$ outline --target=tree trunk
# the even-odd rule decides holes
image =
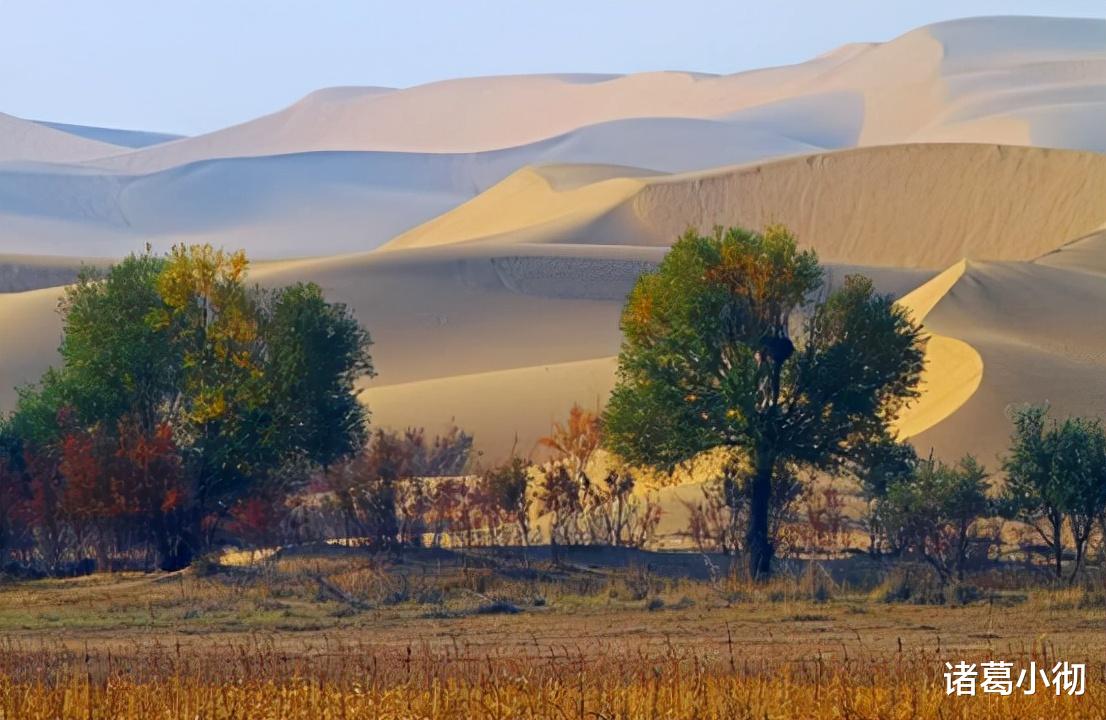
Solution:
[[[109,558],[108,544],[103,533],[98,533],[97,541],[95,545],[97,572],[103,573],[112,571],[111,564]]]
[[[876,517],[876,512],[873,506],[874,500],[869,500],[867,512],[868,513],[869,547],[869,556],[873,558],[879,557],[880,553],[878,545],[878,529]]]
[[[520,532],[521,538],[521,542],[524,547],[529,547],[529,530],[527,518],[520,514],[518,517],[517,522]]]
[[[1076,554],[1074,566],[1069,576],[1068,581],[1069,585],[1074,585],[1076,579],[1081,569],[1085,556],[1085,551],[1089,538],[1093,531],[1094,518],[1087,518],[1086,523],[1072,517],[1070,521],[1075,549]]]
[[[756,581],[766,580],[770,575],[774,549],[769,538],[769,521],[773,459],[767,456],[758,454],[755,474],[753,478],[750,496],[750,514],[746,540],[750,561],[749,572],[752,579]]]
[[[1076,555],[1074,567],[1068,579],[1068,584],[1073,586],[1083,561],[1085,541],[1077,537],[1075,541],[1076,547]]]
[[[957,544],[956,565],[957,581],[963,582],[964,578],[964,566],[966,562],[966,558],[968,545],[968,532],[969,526],[963,522],[960,528],[958,546]]]
[[[192,539],[186,531],[174,532],[173,521],[164,515],[159,513],[155,515],[154,530],[158,568],[163,571],[170,572],[186,568],[191,564],[194,554]]]
[[[1063,549],[1062,536],[1062,518],[1058,521],[1052,517],[1051,521],[1053,533],[1053,543],[1056,579],[1063,579],[1062,564]]]
[[[157,544],[158,566],[160,570],[170,572],[183,569],[189,566],[193,558],[192,548],[180,538],[171,539],[165,534],[161,534],[158,538]]]
[[[742,501],[741,493],[731,472],[728,469],[723,481],[724,503],[729,510],[728,525],[719,531],[719,544],[723,553],[728,554],[732,553],[736,555],[740,549],[740,516],[739,512]]]

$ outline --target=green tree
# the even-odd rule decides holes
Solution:
[[[325,467],[334,463],[366,443],[368,411],[357,399],[355,384],[359,379],[374,376],[369,350],[371,338],[344,304],[327,302],[320,287],[314,284],[298,283],[274,292],[263,333],[265,344],[265,376],[268,387],[267,411],[280,433],[269,436],[269,444],[279,451],[300,452]]]
[[[248,262],[243,253],[226,253],[207,246],[175,247],[156,281],[165,306],[147,320],[164,332],[181,361],[178,427],[187,438],[183,450],[194,480],[193,528],[213,510],[219,517],[259,482],[283,481],[278,472],[290,466],[331,464],[358,451],[365,443],[367,415],[353,394],[356,379],[374,374],[368,350],[372,340],[344,305],[327,303],[318,285],[302,283],[266,293],[245,284]]]
[[[863,521],[869,533],[869,554],[877,557],[881,551],[880,543],[887,533],[881,522],[880,505],[887,496],[888,490],[895,483],[909,481],[917,470],[920,461],[913,446],[886,436],[862,446],[856,462],[856,474],[866,506]]]
[[[1064,527],[1066,520],[1075,544],[1076,562],[1071,575],[1073,581],[1080,568],[1095,519],[1106,510],[1106,434],[1098,419],[1078,418],[1048,421],[1048,406],[1027,406],[1013,412],[1014,433],[1010,453],[1004,460],[1007,482],[1004,493],[1004,505],[1008,515],[1023,521],[1032,526],[1052,552],[1056,577],[1063,577]]]
[[[145,321],[148,315],[163,306],[155,282],[165,266],[164,259],[148,255],[131,255],[105,273],[93,268],[83,268],[74,284],[66,288],[59,304],[63,333],[59,351],[62,366],[48,370],[36,386],[20,388],[17,409],[11,420],[13,431],[24,441],[38,446],[55,441],[61,433],[57,412],[64,406],[79,412],[79,420],[87,425],[100,421],[111,424],[124,414],[133,414],[150,433],[177,393],[181,364],[158,330]]]
[[[55,446],[61,441],[60,412],[79,426],[112,429],[135,426],[146,439],[171,427],[174,449],[181,457],[186,489],[176,540],[157,543],[172,552],[159,560],[164,568],[182,567],[206,541],[199,528],[215,528],[232,506],[262,483],[286,483],[298,467],[327,466],[361,449],[366,437],[367,414],[355,397],[355,381],[373,373],[369,336],[344,305],[327,303],[317,285],[301,284],[266,292],[246,285],[246,256],[199,245],[175,247],[168,257],[130,256],[104,274],[85,270],[58,305],[63,321],[62,366],[48,371],[37,386],[21,389],[17,409],[9,423],[12,433],[31,446]]]
[[[789,475],[788,464],[832,469],[855,461],[860,446],[889,433],[888,426],[904,402],[914,396],[923,362],[923,341],[918,327],[889,297],[876,294],[869,279],[853,275],[820,302],[813,300],[824,287],[824,274],[813,251],[800,251],[793,236],[781,226],[757,233],[735,228],[705,236],[690,231],[675,244],[655,272],[642,275],[629,296],[620,321],[624,337],[617,382],[604,417],[608,448],[633,464],[671,467],[713,447],[727,446],[745,453],[751,464],[747,542],[751,574],[759,579],[770,574],[773,554],[769,524],[774,479]],[[798,329],[798,348],[790,337]]]
[[[953,467],[931,458],[920,462],[911,475],[898,477],[890,482],[879,505],[878,513],[882,525],[900,551],[913,551],[933,567],[944,586],[955,574],[958,580],[963,580],[967,554],[977,521],[988,513],[990,505],[987,495],[988,486],[986,469],[968,454]]]
[[[9,551],[16,547],[31,533],[29,527],[31,491],[24,469],[24,455],[22,449],[22,442],[12,426],[11,422],[4,418],[0,418],[0,563],[6,562]]]
[[[252,480],[262,477],[276,460],[266,434],[283,435],[272,421],[263,359],[261,330],[263,303],[259,293],[250,293],[244,282],[249,263],[243,253],[227,253],[207,245],[189,246],[174,246],[155,284],[163,305],[147,316],[147,324],[156,329],[181,364],[173,423],[179,435],[188,472],[193,479],[192,530],[198,532],[202,519],[215,508],[226,510],[249,488]],[[186,548],[206,542],[198,538],[182,545]],[[208,522],[209,532],[217,524]]]

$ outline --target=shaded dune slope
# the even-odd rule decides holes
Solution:
[[[61,286],[73,282],[83,266],[108,267],[112,261],[104,258],[90,258],[51,256],[9,255],[0,254],[0,294],[23,292],[31,290]]]

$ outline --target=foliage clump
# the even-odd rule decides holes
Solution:
[[[279,495],[312,467],[326,467],[353,453],[365,442],[368,415],[354,394],[356,380],[373,375],[369,336],[345,305],[326,301],[319,286],[305,282],[266,291],[246,284],[248,262],[243,252],[230,253],[204,245],[181,246],[166,255],[132,255],[103,273],[85,268],[58,305],[62,320],[61,365],[48,371],[37,385],[21,388],[16,412],[4,422],[3,493],[12,496],[0,538],[0,550],[18,546],[11,523],[20,522],[25,533],[20,542],[38,544],[52,569],[92,538],[101,558],[152,546],[162,569],[180,569],[205,548],[237,508],[241,525],[259,517],[260,507],[238,508],[240,502]]]
[[[865,446],[889,437],[891,422],[905,403],[916,396],[925,342],[917,325],[887,296],[877,294],[868,278],[850,275],[839,288],[827,289],[824,272],[813,250],[801,250],[789,231],[776,225],[761,233],[730,227],[705,236],[691,230],[675,243],[656,271],[641,276],[626,302],[621,321],[624,340],[619,359],[618,380],[604,417],[608,448],[633,464],[673,467],[715,447],[731,448],[749,459],[752,473],[729,495],[748,498],[748,522],[745,543],[754,577],[769,575],[774,551],[769,524],[775,487],[790,480],[796,467],[839,468],[857,463]]]

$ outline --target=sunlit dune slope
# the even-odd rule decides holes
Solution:
[[[0,411],[7,412],[14,408],[16,397],[15,387],[37,382],[45,370],[58,362],[57,350],[61,337],[61,322],[56,310],[58,301],[62,293],[62,288],[46,288],[27,292],[0,294],[0,378],[4,382],[0,387]]]
[[[525,242],[564,241],[567,231],[572,241],[593,244],[667,245],[691,225],[705,230],[717,225],[760,227],[777,222],[786,224],[829,261],[907,267],[943,268],[962,259],[1030,260],[1100,226],[1106,215],[1106,156],[1095,153],[986,145],[918,144],[855,149],[690,174],[646,177],[635,171],[629,180],[568,183],[563,179],[575,173],[585,176],[594,170],[585,166],[556,168],[567,190],[543,178],[544,169],[523,169],[473,201],[395,238],[385,249],[470,242],[484,238]]]
[[[597,237],[594,227],[600,219],[632,198],[646,186],[646,181],[638,179],[650,173],[639,169],[582,165],[524,168],[454,211],[446,213],[398,237],[386,245],[385,249],[413,248],[462,243],[474,240],[499,239],[520,242],[564,241],[576,238],[582,241],[592,240],[596,244],[650,244],[626,242],[625,227],[613,228],[607,236]]]
[[[997,459],[1008,445],[1011,429],[1007,416],[1011,407],[1024,403],[1050,403],[1059,418],[1072,414],[1100,415],[1106,403],[1106,319],[1101,310],[1106,302],[1106,284],[1100,274],[1051,266],[1040,263],[970,263],[957,281],[927,315],[926,326],[934,333],[964,341],[980,354],[984,370],[979,388],[962,406],[937,425],[915,437],[913,442],[925,451],[931,447],[949,459],[970,451],[991,468],[997,467]]]
[[[906,407],[897,419],[894,428],[900,438],[911,438],[934,426],[957,411],[976,391],[983,377],[984,367],[979,353],[967,343],[958,339],[926,332],[925,365],[918,389],[919,397]],[[908,310],[913,320],[924,325],[927,316],[962,276],[968,264],[962,260],[898,300],[898,304]]]

